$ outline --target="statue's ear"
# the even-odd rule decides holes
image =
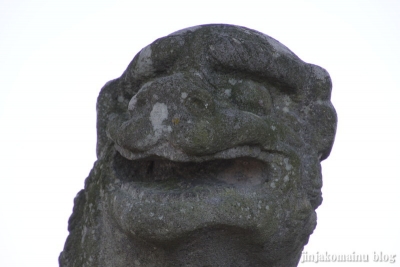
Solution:
[[[123,91],[119,79],[115,79],[106,83],[103,87],[97,99],[97,103],[96,107],[97,113],[97,126],[96,124],[97,132],[97,139],[96,152],[98,159],[100,156],[102,151],[108,140],[106,133],[106,128],[109,118],[113,114],[121,114],[126,111],[127,107],[127,102],[124,107],[124,103],[128,101],[124,97]]]
[[[308,122],[311,125],[310,130],[312,131],[311,135],[313,138],[313,145],[317,150],[320,156],[321,161],[327,158],[331,151],[334,141],[337,125],[337,114],[330,100],[331,96],[332,84],[331,78],[326,70],[316,65],[309,64],[310,72],[310,83],[307,97],[311,106],[309,109]]]
[[[313,132],[311,136],[313,137],[313,145],[317,150],[321,161],[327,158],[331,151],[334,141],[336,132],[337,122],[337,115],[333,107],[332,103],[328,100],[323,102],[316,103],[310,113],[309,122],[312,126]]]

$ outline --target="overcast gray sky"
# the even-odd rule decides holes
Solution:
[[[58,266],[57,259],[67,236],[67,221],[72,211],[74,195],[81,189],[95,159],[95,103],[100,89],[108,81],[120,76],[138,51],[156,39],[183,28],[199,24],[218,23],[236,24],[263,32],[280,41],[305,61],[322,66],[330,72],[333,82],[332,101],[338,112],[339,122],[337,136],[331,156],[323,163],[324,186],[323,190],[324,202],[318,209],[318,226],[305,249],[308,254],[327,253],[334,255],[358,253],[370,256],[368,263],[341,263],[340,266],[386,266],[385,257],[378,259],[377,255],[397,256],[394,266],[400,266],[400,212],[399,208],[400,112],[400,0],[340,0],[218,1],[163,1],[159,0],[147,1],[57,1],[0,0],[0,266]],[[339,266],[331,263],[319,263],[319,266]],[[298,266],[311,266],[315,263],[302,263]]]

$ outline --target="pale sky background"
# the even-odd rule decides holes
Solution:
[[[333,81],[332,101],[337,110],[339,121],[335,144],[330,157],[322,163],[324,182],[323,192],[324,202],[318,209],[318,225],[305,249],[308,253],[353,254],[369,254],[369,262],[360,264],[352,263],[303,263],[298,266],[400,266],[400,173],[400,0],[354,0],[232,1],[177,1],[173,0],[161,1],[91,1],[87,0],[49,1],[0,0],[0,266],[58,266],[58,258],[67,236],[67,222],[72,210],[74,197],[81,188],[95,160],[95,109],[97,94],[107,81],[119,77],[138,51],[158,38],[180,29],[199,24],[218,23],[236,24],[263,32],[280,41],[306,62],[317,64],[328,70]],[[396,256],[396,263],[374,262],[374,253]]]

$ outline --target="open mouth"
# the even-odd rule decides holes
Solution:
[[[289,158],[280,153],[271,153],[263,151],[256,147],[243,146],[226,150],[210,156],[191,158],[191,161],[172,160],[173,156],[167,157],[163,157],[159,155],[149,155],[137,154],[142,159],[136,160],[132,160],[127,158],[119,153],[115,154],[113,167],[116,178],[124,184],[135,184],[135,187],[140,187],[172,191],[185,191],[195,188],[203,187],[226,188],[232,187],[237,189],[242,188],[258,187],[263,184],[274,183],[290,171]],[[118,147],[119,152],[123,148]]]
[[[111,187],[109,202],[113,216],[126,233],[149,240],[169,240],[200,229],[220,225],[238,227],[242,229],[257,228],[261,236],[267,237],[276,230],[278,217],[274,215],[277,211],[274,207],[293,193],[288,192],[297,179],[292,167],[290,157],[281,153],[266,152],[249,146],[230,149],[230,153],[223,151],[210,156],[209,160],[197,161],[176,161],[156,155],[143,157],[138,160],[131,160],[126,158],[119,153],[115,152],[112,167],[116,181]],[[221,155],[231,155],[223,159]]]
[[[246,157],[227,159],[218,159],[202,162],[177,162],[156,157],[133,162],[117,154],[114,163],[114,169],[118,178],[122,182],[128,182],[139,183],[144,186],[152,184],[152,186],[156,185],[160,188],[172,190],[183,190],[202,185],[207,185],[219,187],[224,186],[231,186],[238,187],[243,186],[247,187],[256,186],[268,182],[271,177],[269,164],[257,159]]]

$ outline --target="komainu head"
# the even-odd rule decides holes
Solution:
[[[141,50],[135,57],[121,77],[106,84],[99,95],[97,106],[98,159],[85,185],[85,189],[78,194],[70,221],[70,235],[60,258],[61,266],[175,266],[296,266],[303,248],[316,225],[316,209],[322,202],[321,192],[322,180],[320,162],[329,156],[334,140],[337,118],[330,100],[332,84],[328,73],[320,67],[305,63],[286,47],[271,37],[247,28],[229,25],[203,25],[182,30],[159,39]]]

